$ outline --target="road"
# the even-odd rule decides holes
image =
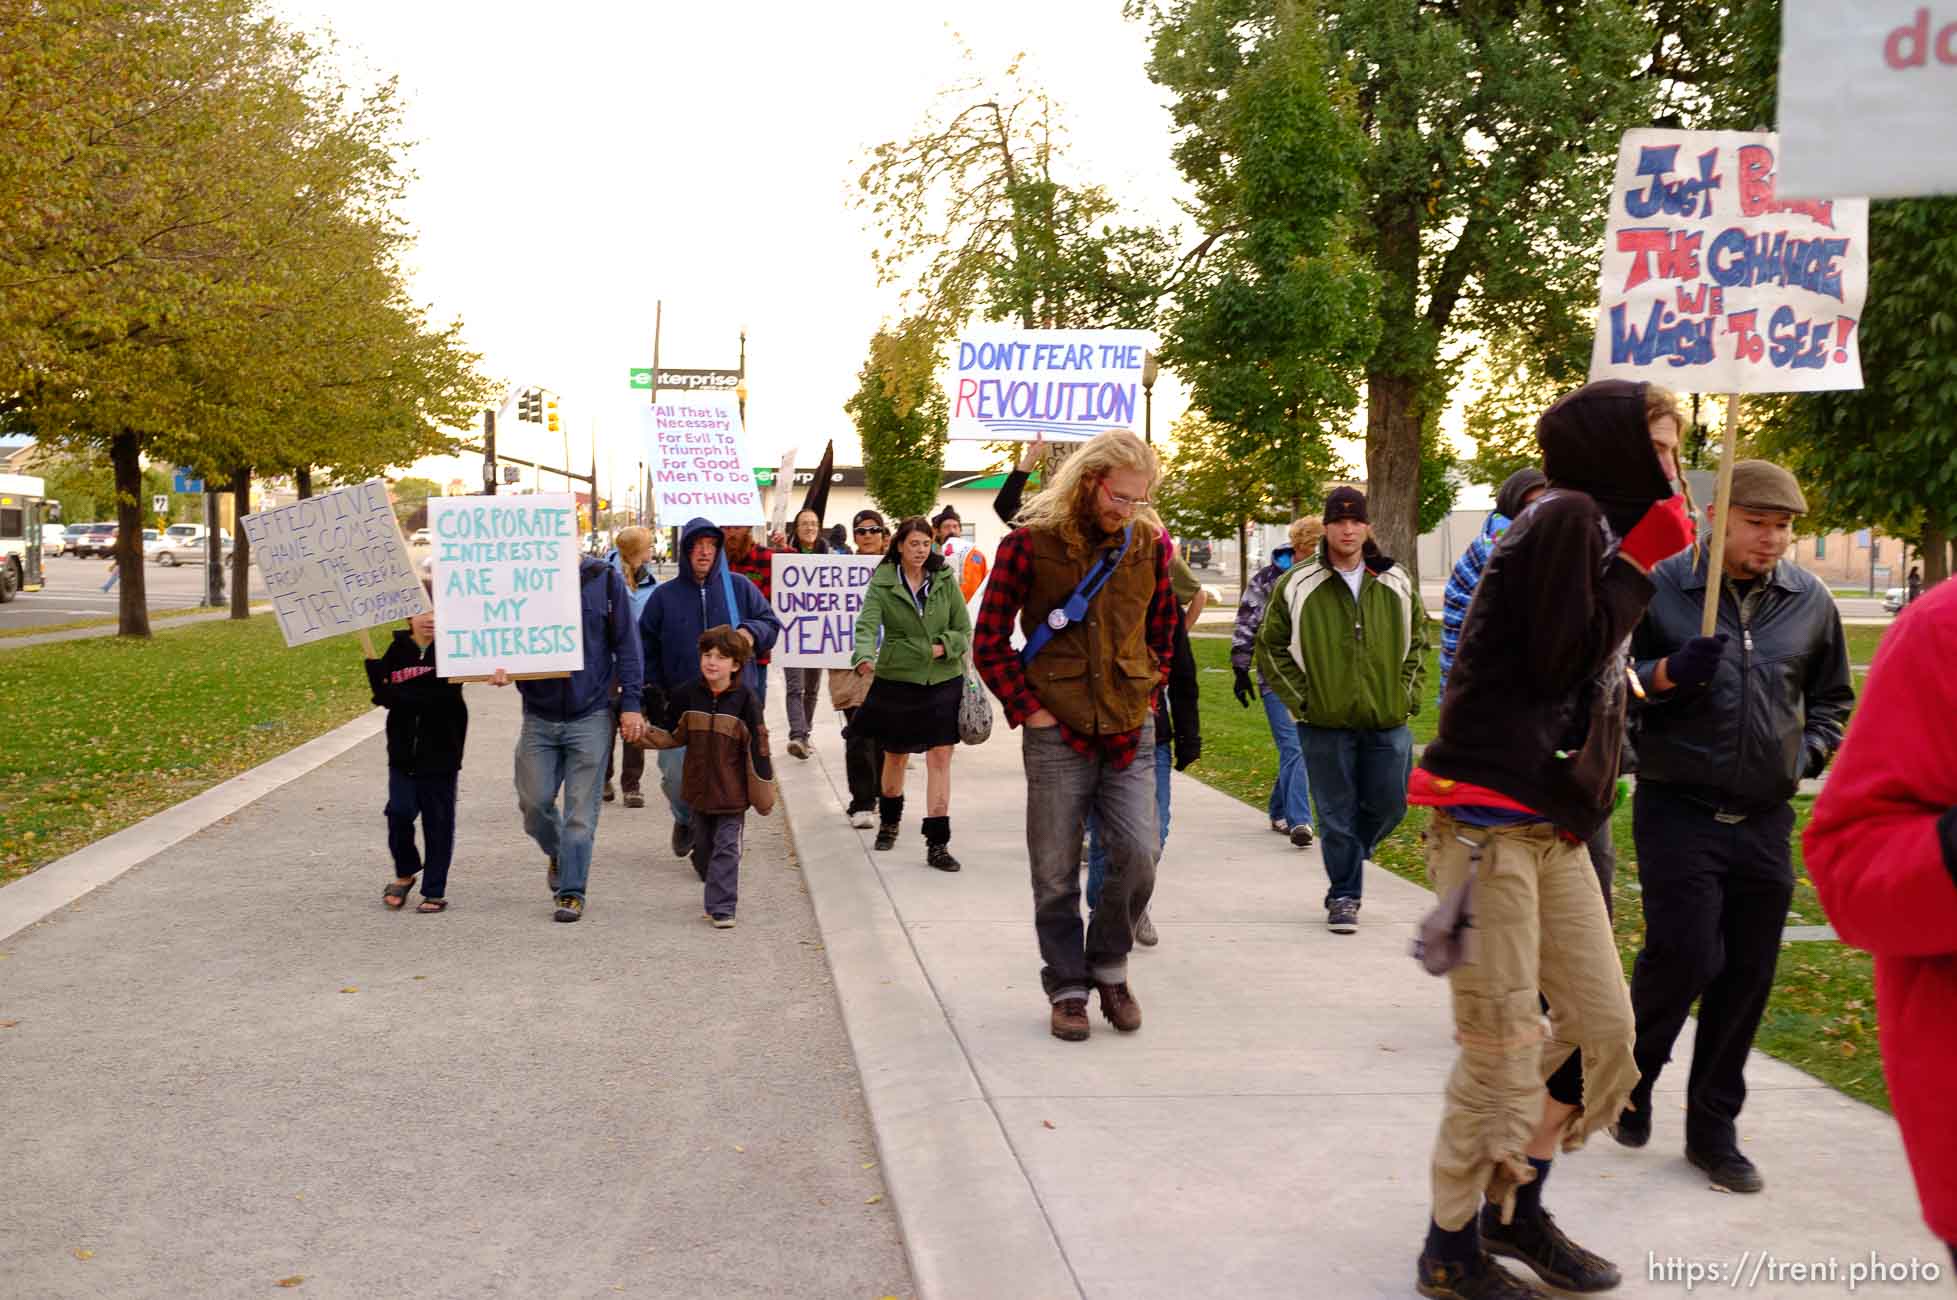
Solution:
[[[114,616],[118,611],[119,589],[101,590],[110,569],[106,560],[65,555],[45,561],[46,585],[41,592],[25,592],[0,607],[0,632],[32,627],[71,623],[87,619]],[[199,606],[203,591],[203,571],[197,566],[164,567],[152,564],[145,569],[148,605],[152,613]],[[256,601],[267,597],[256,568],[252,569],[251,597]]]

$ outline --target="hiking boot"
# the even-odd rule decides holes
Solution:
[[[1279,834],[1289,834],[1291,828],[1289,822],[1283,817],[1274,817],[1269,820],[1272,831]]]
[[[927,865],[945,872],[958,872],[961,868],[961,864],[950,852],[945,844],[935,844],[927,846]]]
[[[810,754],[810,750],[806,740],[799,738],[792,738],[787,745],[787,751],[789,755],[799,760],[806,760]]]
[[[737,923],[734,914],[715,914],[710,917],[713,927],[717,929],[733,929]]]
[[[1088,1039],[1090,1032],[1090,1023],[1087,1013],[1087,1002],[1085,998],[1068,998],[1052,1003],[1051,1032],[1057,1038],[1067,1041],[1082,1041]]]
[[[559,865],[556,857],[552,856],[547,859],[547,884],[550,893],[555,897],[558,891],[559,879]]]
[[[859,809],[849,812],[848,817],[850,827],[858,829],[872,829],[877,825],[874,810],[868,809]]]
[[[1100,994],[1101,1008],[1105,1018],[1119,1031],[1126,1033],[1134,1032],[1142,1026],[1142,1011],[1125,982],[1110,984],[1097,982],[1095,986]]]
[[[1547,1294],[1532,1283],[1507,1272],[1484,1251],[1480,1254],[1476,1263],[1468,1266],[1434,1261],[1423,1255],[1418,1264],[1416,1289],[1420,1295],[1438,1300],[1549,1300]]]
[[[1290,827],[1289,832],[1290,841],[1294,847],[1301,849],[1311,847],[1315,840],[1315,835],[1311,826],[1306,823],[1300,823]]]
[[[1574,1243],[1557,1225],[1546,1209],[1529,1216],[1518,1212],[1509,1224],[1501,1224],[1499,1205],[1485,1204],[1480,1215],[1480,1233],[1486,1253],[1518,1259],[1532,1268],[1545,1283],[1562,1291],[1588,1293],[1610,1290],[1621,1284],[1621,1272],[1612,1263]]]
[[[614,802],[616,797],[616,791],[614,785],[611,781],[607,781],[604,786],[602,796],[603,801],[607,803]]]
[[[1334,898],[1328,905],[1328,929],[1335,934],[1354,934],[1358,928],[1358,914],[1360,907],[1360,900],[1351,898]]]
[[[1634,1098],[1610,1128],[1611,1135],[1621,1145],[1632,1148],[1643,1148],[1648,1142],[1651,1134],[1652,1116],[1652,1106],[1648,1100],[1640,1106]]]
[[[886,822],[879,825],[873,848],[879,851],[886,851],[894,848],[899,832],[899,824]]]
[[[671,850],[675,856],[683,858],[691,855],[694,841],[692,824],[675,822],[671,834]]]
[[[642,792],[635,790],[628,790],[623,793],[623,805],[628,808],[644,808],[645,802]]]
[[[553,920],[560,922],[576,922],[580,919],[584,905],[582,899],[571,895],[561,895],[556,900],[556,909]]]
[[[1154,947],[1159,941],[1159,937],[1147,911],[1144,911],[1134,926],[1134,939],[1137,944],[1148,947]]]
[[[1688,1146],[1685,1151],[1686,1157],[1691,1164],[1705,1172],[1713,1185],[1734,1193],[1749,1194],[1762,1191],[1765,1183],[1756,1166],[1736,1150],[1718,1154],[1700,1152]]]

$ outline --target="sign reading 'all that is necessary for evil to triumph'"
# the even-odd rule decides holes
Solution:
[[[385,482],[377,478],[282,507],[245,516],[240,520],[287,646],[294,647],[344,633],[381,626],[426,611],[430,606],[396,521]]]
[[[1778,139],[1771,133],[1701,132],[1650,129],[1627,132],[1620,147],[1602,261],[1601,298],[1589,377],[1649,380],[1679,390],[1711,394],[1855,389],[1862,386],[1857,331],[1868,286],[1867,199],[1781,200],[1774,189]]]
[[[566,673],[583,668],[579,544],[575,497],[559,494],[433,498],[428,501],[435,594],[437,671],[443,677],[485,677],[501,667],[513,675]]]
[[[799,554],[774,552],[772,564],[772,606],[784,629],[772,652],[773,662],[788,667],[848,668],[850,664],[855,624],[871,577],[882,557],[865,555]]]
[[[766,521],[736,398],[730,394],[708,392],[651,404],[642,417],[648,460],[654,467],[656,507],[660,520],[675,524],[699,515],[721,525],[764,525]]]
[[[1149,332],[1132,330],[991,330],[959,339],[952,348],[947,383],[950,406],[949,438],[966,440],[1029,441],[1042,434],[1050,441],[1080,441],[1114,429],[1139,430],[1142,416],[1142,379],[1148,353],[1157,343]]]

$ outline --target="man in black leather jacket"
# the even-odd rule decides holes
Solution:
[[[1643,1146],[1651,1134],[1652,1090],[1694,1001],[1703,999],[1687,1089],[1686,1156],[1717,1185],[1739,1193],[1761,1190],[1761,1174],[1737,1147],[1735,1121],[1745,1098],[1743,1066],[1768,1000],[1793,881],[1789,842],[1795,818],[1790,801],[1804,777],[1818,776],[1841,742],[1853,695],[1846,644],[1837,608],[1824,583],[1782,559],[1806,503],[1792,474],[1768,461],[1749,460],[1734,467],[1715,641],[1698,639],[1707,586],[1707,557],[1687,551],[1653,569],[1654,597],[1631,643],[1647,699],[1638,719],[1639,782],[1633,807],[1646,934],[1631,980],[1640,1081],[1614,1135],[1628,1146]]]

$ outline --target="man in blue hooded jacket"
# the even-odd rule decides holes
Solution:
[[[698,637],[708,628],[731,624],[757,654],[773,648],[782,627],[762,591],[746,577],[730,572],[723,554],[724,534],[704,516],[690,520],[682,531],[679,575],[656,588],[639,616],[639,638],[646,656],[645,691],[654,714],[663,713],[663,696],[699,677]],[[671,846],[675,856],[688,857],[692,848],[692,813],[681,797],[685,749],[658,750],[662,789],[674,817]]]
[[[626,701],[637,701],[642,693],[643,663],[640,642],[632,623],[630,598],[617,568],[587,555],[579,564],[584,666],[568,676],[516,682],[523,701],[523,723],[515,754],[515,784],[526,830],[548,858],[547,879],[556,903],[555,921],[576,922],[582,914],[613,727],[612,690],[615,679]],[[623,711],[616,725],[629,742],[645,733],[642,714]],[[499,668],[490,680],[499,686],[511,684],[507,672]]]

